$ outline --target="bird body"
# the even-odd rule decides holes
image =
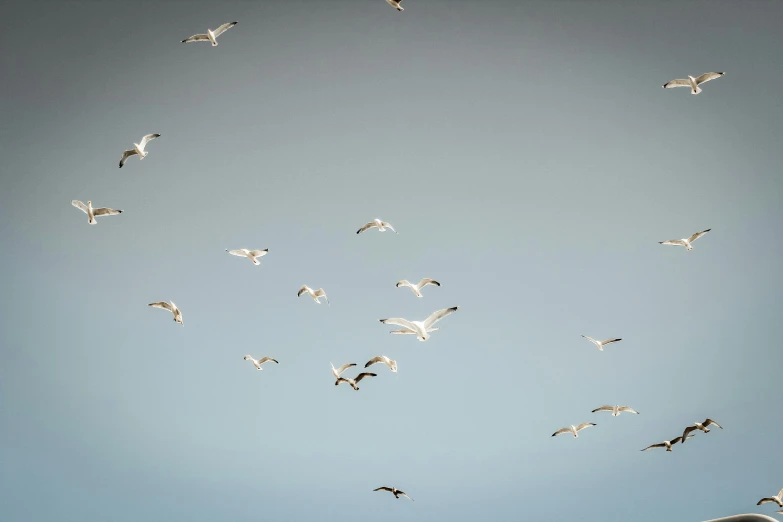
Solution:
[[[638,414],[638,412],[631,408],[627,406],[621,406],[615,405],[616,406],[606,405],[592,410],[593,413],[601,411],[611,411],[613,416],[619,416],[620,412],[628,412]]]
[[[440,283],[432,279],[426,278],[422,278],[416,286],[406,280],[402,280],[397,283],[395,287],[403,287],[407,286],[413,291],[416,296],[420,298],[422,297],[421,290],[424,286],[428,285],[441,286]]]
[[[569,427],[562,428],[553,433],[552,437],[565,433],[569,433],[573,434],[574,438],[578,438],[578,432],[584,429],[590,427],[597,425],[593,423],[583,423],[576,426],[572,425]]]
[[[147,306],[164,309],[170,311],[174,316],[173,320],[178,323],[184,326],[182,318],[182,314],[173,301],[171,301],[170,304],[166,302],[159,302],[151,303]]]
[[[403,0],[386,0],[387,3],[399,11],[404,11],[404,8],[400,5],[402,1]]]
[[[707,434],[711,431],[707,426],[713,425],[717,426],[721,429],[724,429],[719,424],[711,419],[708,418],[702,423],[697,422],[693,425],[688,427],[684,430],[682,443],[684,443],[686,438],[689,433],[696,430],[700,430]]]
[[[603,351],[603,346],[616,342],[618,342],[622,340],[621,338],[610,339],[602,341],[598,341],[588,336],[583,335],[581,336],[585,338],[597,346],[600,351]]]
[[[208,29],[206,34],[197,34],[180,41],[183,43],[187,43],[201,41],[210,41],[213,47],[218,45],[217,38],[219,36],[229,29],[236,25],[238,22],[234,22],[226,23],[220,26],[215,30]]]
[[[358,374],[354,379],[342,377],[338,377],[337,381],[335,382],[335,386],[339,385],[341,382],[345,382],[352,386],[354,390],[358,391],[360,389],[357,385],[358,382],[367,377],[374,377],[378,374],[365,372]]]
[[[404,330],[408,330],[412,333],[416,334],[419,341],[425,341],[430,337],[429,332],[433,330],[429,329],[434,323],[456,311],[460,307],[456,306],[451,308],[436,311],[423,321],[410,321],[400,318],[389,318],[380,320],[381,323],[402,326]],[[407,333],[409,332],[398,331],[393,333]]]
[[[367,223],[360,228],[356,233],[359,234],[370,228],[377,227],[380,232],[384,232],[386,228],[391,230],[396,233],[397,233],[390,223],[381,220],[377,218],[372,221]]]
[[[133,145],[133,149],[129,150],[125,150],[119,164],[119,167],[122,168],[125,163],[130,156],[138,155],[141,161],[149,154],[145,149],[146,145],[151,141],[161,136],[160,134],[150,134],[143,137],[139,144],[135,143]]]
[[[724,72],[711,72],[700,75],[699,77],[695,77],[688,75],[688,79],[675,79],[663,85],[663,88],[687,87],[691,88],[691,94],[696,95],[703,91],[699,86],[699,85],[720,77],[724,75]]]
[[[304,293],[306,293],[312,297],[316,303],[321,304],[319,300],[320,297],[325,297],[327,304],[329,304],[329,301],[322,287],[314,291],[314,290],[304,284],[298,292],[297,296],[299,297]]]
[[[663,441],[663,442],[651,445],[645,448],[640,451],[645,451],[654,448],[665,447],[667,452],[672,452],[672,446],[678,442],[682,441],[682,437],[678,436],[670,441],[668,440]],[[692,438],[694,435],[688,435],[688,438]]]
[[[383,486],[372,490],[375,491],[388,491],[392,493],[395,497],[395,498],[399,498],[399,496],[403,496],[410,499],[412,501],[414,500],[410,497],[404,492],[394,487],[391,487]]]
[[[250,360],[257,370],[262,370],[262,364],[266,362],[273,362],[279,365],[278,361],[270,357],[263,357],[258,360],[254,359],[251,355],[245,355],[243,359],[246,360]]]
[[[97,224],[96,216],[115,215],[122,213],[124,211],[107,208],[93,208],[89,200],[86,205],[78,200],[72,200],[72,205],[86,213],[88,216],[88,220],[89,224]]]
[[[707,229],[700,232],[695,233],[688,238],[676,239],[664,241],[659,242],[659,244],[668,245],[672,245],[683,246],[689,251],[693,249],[692,245],[691,243],[705,234],[712,229]]]
[[[267,254],[269,249],[268,248],[263,250],[255,250],[239,249],[231,250],[225,249],[228,253],[235,256],[246,257],[252,261],[256,265],[261,265],[257,258],[261,257]]]

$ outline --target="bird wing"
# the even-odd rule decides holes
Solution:
[[[618,409],[618,411],[622,411],[638,414],[638,412],[631,408],[627,406],[620,406]]]
[[[619,338],[615,338],[615,339],[606,340],[601,342],[600,344],[605,346],[605,345],[621,341],[623,339]]]
[[[335,382],[335,386],[339,385],[341,382],[345,382],[350,384],[350,380],[347,379],[342,377],[338,377],[337,381]]]
[[[119,167],[122,168],[122,167],[128,158],[133,155],[137,154],[135,150],[125,150],[119,164]]]
[[[440,283],[432,279],[427,278],[423,278],[418,284],[419,289],[420,289],[427,285],[441,286]]]
[[[577,426],[576,425],[576,430],[579,431],[588,427],[596,426],[596,424],[592,423],[582,423]]]
[[[553,433],[552,437],[556,436],[560,434],[566,433],[570,433],[572,429],[568,428],[562,428]]]
[[[77,208],[81,210],[85,213],[88,213],[88,209],[86,205],[82,202],[78,200],[72,200],[72,205]]]
[[[405,492],[398,490],[397,489],[397,494],[400,495],[404,496],[404,497],[408,498],[413,501],[414,500],[405,493]]]
[[[613,406],[605,405],[603,406],[602,406],[591,411],[594,413],[600,411],[613,411]]]
[[[364,372],[366,373],[361,373],[354,378],[354,382],[357,383],[366,377],[374,377],[378,375],[374,373],[370,373]]]
[[[213,33],[216,38],[232,27],[238,23],[237,21],[233,22],[226,23],[217,28]]]
[[[342,373],[348,368],[354,366],[356,366],[356,363],[346,363],[335,369],[335,371],[338,376]]]
[[[267,254],[269,249],[267,248],[268,249],[260,250],[255,250],[249,251],[249,254],[254,257],[261,257]]]
[[[262,363],[267,362],[271,361],[279,364],[277,360],[270,357],[262,357],[258,362],[260,364],[264,364]]]
[[[588,336],[582,335],[580,335],[584,338],[597,345],[601,345],[599,344],[601,343],[592,338]]]
[[[225,250],[230,254],[236,256],[240,256],[245,257],[248,253],[249,252],[245,249],[235,249],[231,250]]]
[[[303,285],[298,292],[297,296],[301,296],[303,292],[309,292],[309,288],[305,285]]]
[[[687,79],[675,79],[663,85],[663,88],[688,87],[691,87],[691,82]]]
[[[402,328],[404,329],[390,331],[390,333],[395,334],[416,334],[416,332],[412,330]]]
[[[359,234],[372,227],[377,225],[373,222],[368,222],[360,228],[357,232],[357,234]]]
[[[777,496],[779,499],[783,500],[783,487],[779,492]]]
[[[139,145],[141,149],[144,149],[149,142],[161,136],[162,135],[155,133],[157,134],[149,134],[143,137]]]
[[[684,443],[687,438],[689,433],[697,429],[696,426],[690,426],[686,428],[685,429],[681,438],[681,443]]]
[[[377,488],[372,491],[377,491],[381,490],[383,491],[387,491],[391,492],[392,490],[392,488],[384,486]]]
[[[718,423],[713,420],[709,418],[708,418],[704,421],[703,425],[706,427],[710,425],[714,425],[719,427],[720,429],[724,429]]]
[[[156,303],[151,303],[147,306],[164,309],[174,313],[174,309],[171,304],[170,304],[166,302],[154,302]]]
[[[771,498],[762,498],[762,499],[758,501],[757,505],[761,505],[765,503],[769,503],[776,502],[775,499]]]
[[[668,245],[672,245],[685,246],[685,242],[681,239],[673,239],[675,240],[670,240],[659,242],[659,244]]]
[[[385,362],[384,358],[381,356],[378,356],[374,357],[363,366],[366,368],[374,364],[381,362]]]
[[[701,75],[695,79],[697,85],[716,79],[724,75],[724,72],[709,72]]]
[[[383,222],[381,223],[383,227],[388,228],[396,233],[396,231],[389,222]]]
[[[115,215],[119,214],[123,212],[122,210],[117,210],[109,208],[95,208],[97,209],[93,209],[93,212],[94,216]]]
[[[405,319],[401,318],[388,318],[386,319],[382,319],[379,321],[385,324],[389,324],[401,326],[408,330],[412,333],[416,333],[416,327],[409,321]],[[407,333],[406,331],[402,333]]]
[[[657,443],[659,444],[654,444],[647,447],[641,450],[642,451],[644,451],[653,448],[665,447],[667,445],[664,443]]]
[[[712,229],[706,229],[706,230],[699,232],[693,234],[688,240],[688,241],[692,243],[694,241],[704,235]]]
[[[181,41],[182,43],[186,43],[198,41],[209,41],[209,36],[206,34],[196,34]]]
[[[458,309],[458,306],[440,310],[433,313],[423,322],[424,328],[426,330],[431,326],[438,321],[454,312]],[[400,326],[405,326],[404,324]]]

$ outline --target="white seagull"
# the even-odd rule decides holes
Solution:
[[[554,437],[560,434],[567,433],[571,433],[576,439],[578,436],[578,432],[583,429],[597,425],[593,423],[583,423],[576,426],[572,425],[569,427],[562,428],[556,431],[551,437]]]
[[[341,382],[345,382],[351,385],[354,390],[359,390],[357,383],[366,377],[374,377],[378,375],[374,373],[368,373],[366,372],[358,374],[355,378],[351,379],[351,378],[338,377],[337,381],[335,382],[335,386],[339,385]]]
[[[320,288],[314,291],[309,287],[305,285],[303,285],[298,292],[297,297],[301,296],[303,293],[307,293],[314,299],[316,303],[320,304],[319,298],[323,296],[326,300],[327,304],[329,304],[328,298],[322,288]]]
[[[696,422],[693,426],[690,426],[684,429],[682,443],[686,442],[684,439],[689,433],[698,429],[706,433],[710,432],[708,426],[713,425],[717,426],[721,429],[724,429],[718,423],[711,419],[707,418],[703,423]]]
[[[399,498],[400,494],[401,495],[413,501],[413,500],[415,500],[410,497],[404,492],[394,487],[389,487],[383,486],[372,490],[375,491],[388,491],[394,494],[395,498]]]
[[[597,346],[600,351],[603,351],[603,346],[616,342],[618,342],[622,340],[621,338],[610,339],[602,341],[598,341],[588,336],[582,335],[581,336],[585,338]]]
[[[383,363],[393,372],[397,373],[397,362],[384,355],[376,356],[366,363],[364,367],[367,368],[372,365],[379,363]]]
[[[332,372],[336,379],[339,379],[341,374],[348,368],[351,367],[356,366],[356,363],[348,363],[344,364],[338,368],[335,368],[331,362],[330,363]]]
[[[718,78],[724,75],[724,72],[709,72],[695,78],[689,75],[687,79],[675,79],[663,85],[663,88],[688,87],[691,88],[691,94],[696,95],[703,91],[699,86],[701,84]]]
[[[670,441],[666,440],[662,442],[657,444],[653,444],[639,451],[645,451],[654,448],[665,447],[667,452],[672,452],[672,446],[682,440],[682,436],[678,436]],[[688,438],[692,438],[694,436],[689,434]]]
[[[261,257],[267,254],[269,249],[268,248],[263,250],[255,250],[239,249],[231,250],[225,249],[228,253],[235,256],[246,257],[250,259],[255,265],[261,265],[257,258]]]
[[[220,26],[214,31],[208,29],[206,34],[197,34],[185,39],[180,42],[185,43],[203,41],[210,41],[214,47],[218,45],[218,42],[216,40],[218,36],[219,36],[229,29],[236,25],[239,22],[232,22],[226,23]]]
[[[397,234],[396,230],[392,227],[390,223],[382,221],[376,218],[372,221],[367,223],[358,230],[356,234],[359,234],[370,228],[377,227],[379,231],[384,232],[386,228],[391,230]]]
[[[88,201],[86,206],[80,200],[72,200],[72,205],[86,213],[88,216],[88,220],[89,224],[97,224],[96,216],[118,215],[124,211],[107,208],[93,208],[90,200]]]
[[[155,133],[157,134],[150,134],[143,137],[139,144],[133,143],[134,147],[132,150],[128,150],[124,151],[123,155],[119,163],[119,167],[122,168],[128,158],[133,155],[139,155],[141,161],[149,154],[145,150],[146,145],[151,141],[161,136],[162,135]]]
[[[402,280],[397,283],[395,287],[409,287],[413,291],[416,296],[420,298],[422,297],[421,290],[425,285],[431,285],[441,287],[440,283],[432,279],[428,278],[422,278],[416,286],[406,280]]]
[[[402,1],[403,0],[386,0],[387,3],[394,8],[399,11],[404,11],[404,8],[400,5]]]
[[[765,503],[773,503],[771,502],[777,503],[779,507],[783,507],[783,488],[777,495],[773,497],[765,497],[758,501],[757,506]]]
[[[691,244],[694,241],[704,235],[712,229],[707,229],[700,232],[695,233],[688,238],[670,240],[659,242],[659,244],[667,245],[671,245],[684,246],[688,250],[692,250],[693,248]]]
[[[411,321],[401,318],[394,318],[380,319],[380,323],[402,326],[404,330],[409,330],[416,334],[418,340],[424,342],[430,337],[430,328],[434,323],[456,311],[460,307],[456,306],[454,307],[440,310],[433,313],[423,321]],[[406,332],[397,331],[401,333],[408,333]]]
[[[605,405],[591,411],[594,413],[601,411],[611,411],[613,416],[619,416],[620,412],[629,412],[635,414],[640,413],[627,406],[619,406],[617,405],[613,406],[609,405]]]
[[[173,301],[171,301],[170,304],[166,302],[159,302],[151,303],[147,306],[164,309],[170,311],[174,316],[173,320],[178,323],[184,326],[182,318],[182,314]]]
[[[278,361],[270,357],[264,357],[258,360],[254,359],[251,355],[247,355],[242,359],[246,360],[250,360],[255,367],[259,370],[262,370],[262,364],[270,361],[279,364]]]

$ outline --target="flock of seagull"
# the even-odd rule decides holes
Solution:
[[[423,342],[428,340],[432,332],[439,330],[433,325],[458,310],[458,306],[437,310],[424,320],[410,320],[402,318],[390,318],[380,319],[381,323],[401,327],[389,333],[416,336],[417,340]],[[682,434],[672,439],[649,445],[640,451],[664,447],[670,453],[676,443],[684,444],[686,440],[694,437],[693,431],[710,432],[709,426],[723,427],[708,417],[704,422],[697,422],[685,428]],[[696,77],[690,76],[686,79],[675,79],[664,84],[663,88],[689,87],[693,96],[702,93],[700,85],[723,76],[725,72],[709,72]],[[335,380],[335,386],[345,383],[351,386],[355,391],[359,390],[358,382],[378,374],[367,371],[362,372],[351,378],[342,376],[347,369],[354,367],[357,363],[346,363],[336,368],[330,361],[331,370]],[[124,211],[105,207],[93,208],[91,200],[86,203],[74,199],[71,204],[88,215],[88,224],[97,225],[97,217],[119,215]],[[146,135],[130,149],[123,151],[119,164],[121,169],[130,157],[138,156],[141,161],[150,153],[145,149],[149,143],[162,135],[156,133]],[[208,29],[206,33],[193,35],[181,41],[182,43],[201,42],[210,42],[213,47],[218,45],[217,38],[236,25],[235,21],[223,24],[214,30]],[[423,298],[422,289],[429,285],[440,287],[440,283],[434,279],[424,278],[414,284],[404,279],[396,283],[396,287],[409,287],[416,297]],[[260,265],[259,259],[268,254],[269,249],[253,250],[242,249],[225,249],[230,255],[247,258],[255,265]],[[659,241],[663,245],[683,246],[688,251],[694,249],[692,243],[712,230],[707,229],[696,233],[687,238]],[[163,309],[172,313],[174,322],[184,326],[182,313],[173,301],[148,303],[150,307]],[[373,219],[357,230],[357,235],[376,227],[380,233],[389,230],[398,233],[390,223],[379,219]],[[298,291],[297,297],[307,294],[319,305],[322,297],[328,305],[328,298],[323,288],[314,289],[304,284]],[[589,421],[559,429],[551,435],[571,434],[577,439],[581,430],[598,425]],[[397,362],[384,355],[372,357],[364,366],[364,370],[376,364],[384,364],[392,372],[398,372]],[[613,405],[603,405],[591,412],[611,412],[612,416],[619,416],[621,412],[640,414],[629,406]],[[265,363],[279,364],[276,359],[266,356],[256,359],[248,354],[243,357],[260,371]],[[622,338],[613,338],[601,341],[582,334],[602,352],[608,344],[620,342]],[[777,495],[760,499],[757,504],[774,503],[783,508],[783,488]],[[394,487],[382,486],[372,491],[389,491],[396,498],[405,497],[413,501],[405,492]],[[385,0],[399,12],[405,10],[400,5],[403,0]]]

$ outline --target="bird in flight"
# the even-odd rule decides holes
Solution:
[[[432,279],[426,278],[422,278],[416,286],[406,280],[402,280],[397,283],[395,287],[409,287],[413,291],[416,296],[420,298],[422,297],[421,290],[425,285],[431,285],[441,287],[440,283]]]
[[[670,441],[666,440],[662,442],[657,444],[653,444],[641,450],[641,451],[645,451],[654,448],[665,447],[667,452],[672,452],[672,446],[682,440],[682,436],[678,436]],[[692,438],[694,435],[688,435],[688,438]]]
[[[78,200],[73,200],[72,205],[86,213],[88,216],[88,220],[89,224],[97,224],[96,216],[101,216],[116,215],[121,213],[124,211],[107,208],[93,208],[90,200],[86,205]]]
[[[600,351],[603,351],[603,346],[616,342],[618,342],[622,340],[621,338],[610,339],[602,341],[598,341],[588,336],[582,335],[581,336],[585,338],[597,346]]]
[[[234,21],[234,22],[225,23],[213,31],[208,29],[206,34],[196,34],[181,41],[182,43],[186,43],[202,41],[210,41],[214,47],[218,45],[217,38],[219,36],[229,29],[235,26],[238,22]]]
[[[133,143],[133,150],[125,150],[121,159],[119,163],[119,167],[122,168],[126,161],[129,157],[135,155],[139,155],[141,161],[149,154],[145,149],[146,145],[151,141],[161,136],[160,134],[148,134],[142,138],[139,144]]]
[[[372,365],[379,363],[383,363],[393,372],[397,373],[397,362],[384,355],[376,356],[366,363],[364,367],[367,368]]]
[[[372,490],[375,491],[388,491],[394,494],[395,498],[399,498],[401,496],[408,498],[412,501],[415,500],[410,497],[404,492],[394,487],[391,487],[383,486]]]
[[[695,78],[689,75],[687,79],[675,79],[663,85],[663,88],[687,87],[691,88],[691,94],[696,95],[703,91],[699,86],[701,84],[719,78],[725,74],[724,72],[709,72]]]
[[[335,368],[331,362],[330,363],[332,372],[336,379],[339,379],[341,374],[348,368],[351,367],[356,366],[356,363],[348,363],[344,364],[338,368]],[[335,385],[339,384],[336,381]]]
[[[374,377],[378,374],[365,372],[358,374],[354,379],[342,377],[338,377],[337,381],[335,382],[335,386],[339,385],[341,382],[345,382],[352,386],[354,390],[358,391],[360,389],[357,385],[358,382],[367,377]]]
[[[372,221],[367,223],[360,228],[356,233],[359,234],[370,228],[377,227],[380,232],[384,232],[386,228],[391,230],[396,233],[397,233],[390,223],[382,221],[376,218]]]
[[[605,405],[595,409],[591,411],[594,413],[601,411],[611,411],[613,416],[619,416],[620,412],[627,412],[635,414],[640,413],[627,406],[619,406],[617,405],[613,406],[609,405]]]
[[[251,355],[245,355],[243,359],[246,360],[250,360],[257,370],[262,370],[262,364],[266,362],[273,362],[279,364],[277,360],[270,357],[264,357],[258,360],[254,359]]]
[[[261,265],[257,258],[261,257],[267,254],[269,249],[268,248],[263,250],[255,250],[239,249],[231,250],[225,249],[228,253],[235,256],[246,257],[250,259],[255,265]]]
[[[708,426],[713,425],[723,429],[718,423],[711,419],[707,418],[703,423],[696,422],[695,424],[684,429],[682,443],[684,443],[686,438],[689,433],[698,429],[706,433],[710,432]]]
[[[593,423],[583,423],[576,426],[572,425],[569,427],[562,428],[553,433],[552,437],[565,433],[571,433],[576,439],[578,436],[578,432],[584,429],[590,427],[597,425]]]
[[[298,292],[297,297],[301,296],[303,293],[307,293],[314,299],[316,303],[320,304],[319,298],[323,296],[326,300],[327,304],[329,304],[328,298],[322,288],[320,288],[314,291],[309,286],[303,285]]]
[[[456,306],[451,308],[439,310],[431,314],[428,318],[423,321],[410,321],[400,318],[394,318],[380,319],[381,323],[401,326],[405,330],[410,332],[397,331],[392,333],[415,333],[419,341],[426,341],[429,337],[430,327],[438,321],[456,311],[460,307]]]
[[[672,245],[683,246],[689,251],[693,249],[691,243],[697,239],[701,237],[712,229],[707,229],[700,232],[695,233],[688,238],[668,240],[659,242],[659,244],[668,245]]]
[[[166,302],[159,302],[151,303],[147,306],[164,309],[170,311],[174,316],[173,320],[178,323],[184,326],[182,318],[182,314],[173,301],[171,301],[170,304]]]
[[[758,501],[757,506],[765,503],[773,503],[771,502],[777,503],[779,507],[783,507],[783,488],[777,495],[773,497],[765,497]]]

